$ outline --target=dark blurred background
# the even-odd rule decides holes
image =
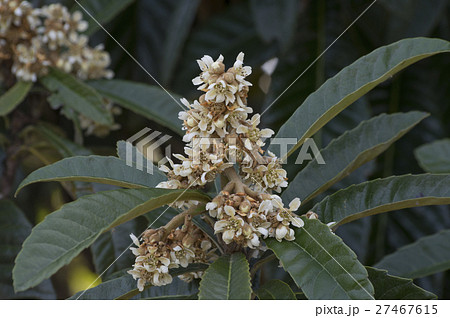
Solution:
[[[239,52],[245,52],[245,64],[253,67],[253,73],[249,79],[253,84],[248,103],[257,112],[263,112],[295,78],[297,78],[374,0],[290,0],[274,1],[268,0],[236,1],[125,0],[126,8],[104,27],[169,91],[193,100],[200,95],[190,81],[200,72],[195,60],[208,53],[215,59],[220,54],[224,55],[226,64],[231,66]],[[316,142],[322,147],[347,130],[353,128],[361,121],[381,113],[415,110],[430,112],[430,116],[373,162],[369,162],[333,187],[329,192],[373,178],[411,173],[423,173],[413,156],[414,149],[423,144],[450,136],[450,57],[444,54],[417,63],[376,88],[336,117],[316,135]],[[355,60],[381,46],[409,37],[426,36],[450,40],[450,8],[448,0],[379,0],[262,116],[262,126],[277,130],[310,93],[316,90],[324,81]],[[387,254],[422,237],[450,227],[450,210],[448,206],[434,206],[400,211],[367,218],[341,227],[338,233],[355,252],[364,265],[374,264]],[[18,203],[33,224],[38,223],[44,216],[70,200],[57,184],[39,184],[28,189]],[[51,279],[58,298],[65,298],[86,287],[96,278],[91,253],[88,249]],[[174,133],[129,111],[125,111],[116,119],[123,127],[104,138],[88,137],[85,145],[97,154],[114,154],[116,141],[127,138],[146,126],[170,134]],[[112,66],[117,78],[132,80],[155,85],[154,81],[101,29],[92,36],[92,44],[103,43],[112,56]],[[446,272],[417,280],[417,284],[443,298],[450,299],[450,273]],[[98,14],[108,14],[108,0],[90,0],[81,2]],[[56,116],[51,119],[62,128],[65,135],[73,139],[73,131],[62,116]],[[52,2],[59,2],[76,9],[74,1],[31,1],[36,5]],[[260,67],[268,61],[277,66],[271,74]],[[291,180],[300,167],[289,163],[287,167]],[[35,166],[23,168],[19,181]],[[172,147],[181,152],[182,143],[178,140]],[[128,235],[124,233],[123,239],[128,245]]]

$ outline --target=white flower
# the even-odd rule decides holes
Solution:
[[[182,267],[186,268],[190,262],[192,262],[193,258],[195,257],[195,253],[190,249],[186,247],[182,247],[178,245],[174,247],[170,253],[172,263],[181,265]]]
[[[252,144],[255,144],[260,147],[264,146],[264,142],[260,138],[270,138],[274,133],[274,131],[270,129],[264,129],[260,130],[257,126],[259,125],[260,121],[260,114],[255,114],[251,119],[246,121],[246,124],[242,124],[238,127],[236,131],[239,134],[243,134],[247,138],[245,142],[245,147],[250,150],[252,150]]]
[[[197,90],[203,90],[208,87],[209,80],[212,74],[219,72],[221,69],[221,65],[224,59],[224,58],[221,54],[215,62],[210,55],[204,55],[200,60],[196,60],[202,72],[199,76],[193,79],[192,81],[194,85],[200,85]]]
[[[230,244],[233,240],[235,237],[239,237],[242,233],[242,229],[245,223],[243,219],[238,216],[232,216],[225,220],[221,220],[216,222],[214,226],[215,234],[219,233],[223,233],[222,238],[226,244]]]
[[[243,66],[244,54],[243,52],[240,52],[237,57],[235,62],[233,66],[236,76],[236,80],[242,84],[246,86],[251,86],[252,84],[244,79],[246,77],[252,73],[252,68],[249,66]]]
[[[208,90],[205,96],[205,99],[210,102],[214,102],[219,103],[223,102],[227,105],[234,102],[236,98],[234,94],[237,92],[237,88],[234,86],[227,83],[223,80],[213,83],[208,86]]]

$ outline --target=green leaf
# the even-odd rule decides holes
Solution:
[[[66,158],[57,162],[34,171],[22,181],[17,190],[16,195],[24,187],[31,184],[39,182],[56,181],[74,181],[95,182],[129,188],[154,187],[160,182],[165,180],[165,176],[154,166],[153,175],[129,166],[125,162],[118,158],[110,156],[101,156],[93,155],[91,156],[79,156]]]
[[[403,40],[377,49],[345,68],[332,78],[326,81],[320,88],[310,95],[281,128],[275,138],[297,138],[297,143],[289,149],[288,155],[292,154],[305,140],[313,135],[330,120],[347,107],[380,83],[388,79],[398,72],[410,65],[420,60],[433,55],[450,51],[450,43],[439,39],[417,38]],[[268,149],[277,153],[277,148],[272,145]]]
[[[404,277],[413,278],[419,278],[450,269],[450,230],[444,230],[432,235],[424,237],[413,243],[402,247],[395,252],[386,256],[373,267],[386,269],[391,274]]]
[[[433,294],[419,287],[412,282],[414,280],[388,275],[386,270],[381,270],[367,266],[366,268],[368,272],[370,280],[374,287],[375,293],[375,299],[380,300],[414,300],[437,299],[436,295]]]
[[[105,282],[97,286],[82,292],[79,292],[68,299],[75,300],[111,300],[116,299],[136,288],[136,282],[129,273],[122,276]],[[139,294],[139,292],[133,296],[133,299],[141,299],[146,297],[179,296],[189,296],[196,293],[198,291],[196,284],[190,283],[186,283],[177,278],[175,278],[171,284],[159,287],[155,286],[148,288]]]
[[[235,253],[231,255],[223,255],[212,264],[209,267],[205,272],[200,283],[199,292],[199,300],[228,300],[232,299],[249,300],[252,293],[249,270],[249,265],[245,257],[242,253]]]
[[[41,125],[36,126],[36,130],[60,153],[62,157],[85,156],[92,155],[92,152],[86,148],[67,139],[62,137],[45,125],[41,123]]]
[[[180,101],[180,96],[167,92],[156,86],[152,86],[145,84],[122,80],[98,80],[96,81],[90,81],[89,85],[94,88],[104,96],[112,100],[123,107],[171,129],[175,132],[181,134],[181,122],[178,118],[178,113],[184,109]]]
[[[361,265],[353,251],[343,243],[342,239],[332,233],[328,227],[317,220],[303,218],[305,223],[304,227],[295,230],[295,240],[279,242],[272,238],[265,240],[267,245],[280,260],[284,268],[291,276],[297,285],[309,299],[373,299],[373,287],[368,279],[367,270]]]
[[[292,39],[295,30],[296,23],[296,19],[299,13],[299,3],[295,0],[276,1],[270,0],[251,0],[250,3],[251,15],[259,35],[266,43],[275,40],[284,48],[287,46]]]
[[[102,276],[103,281],[108,280],[115,273],[129,267],[134,263],[135,256],[131,253],[128,252],[129,247],[132,242],[129,235],[132,233],[138,236],[144,231],[146,230],[146,224],[138,218],[129,221],[101,234],[91,247],[92,255],[92,260],[97,274]],[[151,214],[156,211],[152,211],[147,214]]]
[[[450,139],[448,138],[429,143],[416,148],[414,152],[415,156],[418,161],[420,166],[427,172],[436,173],[450,173]]]
[[[375,158],[397,140],[405,134],[421,121],[428,116],[426,113],[414,111],[407,113],[398,113],[390,115],[383,114],[363,122],[355,128],[346,132],[342,135],[331,142],[320,152],[326,164],[319,164],[316,159],[310,162],[304,169],[299,172],[293,180],[289,183],[289,187],[283,192],[283,199],[290,201],[296,197],[301,198],[302,202],[306,202],[324,191],[335,183],[348,175],[362,165]]]
[[[204,23],[200,22],[193,29],[185,45],[174,76],[173,77],[173,84],[174,90],[187,97],[198,98],[198,94],[193,92],[193,88],[190,84],[192,79],[198,75],[200,71],[195,60],[200,58],[206,54],[212,56],[215,60],[221,53],[225,58],[226,65],[232,64],[239,52],[245,52],[245,64],[250,65],[255,69],[260,65],[275,55],[277,50],[277,45],[265,45],[258,35],[254,24],[249,14],[250,10],[249,1],[240,1],[231,4],[216,14],[207,18]]]
[[[73,76],[56,69],[51,69],[48,75],[40,79],[40,81],[49,91],[54,92],[53,99],[59,101],[68,107],[100,124],[107,125],[112,125],[113,121],[112,115],[104,108],[102,97],[92,88],[77,79]]]
[[[4,94],[0,98],[0,116],[5,116],[15,109],[25,98],[29,92],[32,87],[33,83],[31,82],[27,82],[19,81]]]
[[[288,284],[280,280],[273,279],[264,284],[261,288],[256,291],[256,294],[260,300],[296,300],[295,293],[291,289]]]
[[[84,249],[88,247],[104,232],[116,226],[126,222],[158,207],[180,200],[195,200],[208,202],[210,198],[201,192],[190,190],[143,189],[122,189],[106,191],[84,196],[73,202],[64,205],[58,210],[47,216],[44,221],[37,225],[24,243],[23,248],[16,260],[16,264],[13,271],[14,287],[16,291],[22,291],[34,286],[50,276],[63,266],[67,264]]]
[[[14,264],[14,260],[21,248],[23,242],[31,231],[32,226],[26,217],[23,211],[18,208],[12,201],[6,200],[0,200],[0,289],[0,299],[56,299],[56,295],[54,289],[50,280],[46,280],[34,288],[24,292],[15,293],[13,287],[12,272]]]
[[[341,225],[366,216],[407,208],[429,205],[441,205],[450,203],[450,175],[443,175],[423,174],[421,175],[414,175],[394,176],[387,178],[374,180],[351,186],[345,189],[339,191],[327,197],[313,207],[311,210],[318,214],[320,218],[324,223],[334,222],[338,223],[334,227]]]
[[[161,70],[164,70],[161,74],[163,84],[168,83],[174,74],[174,70],[177,64],[182,49],[191,28],[191,26],[194,21],[200,1],[198,0],[192,0],[190,1],[182,1],[178,2],[170,18],[170,20],[166,25],[166,32],[161,65]]]
[[[88,28],[85,32],[86,35],[91,35],[101,27],[81,8],[83,7],[91,15],[102,25],[106,24],[132,3],[136,0],[98,0],[94,1],[88,0],[79,0],[80,4],[75,3],[71,11],[75,11],[77,10],[82,12],[84,16],[84,20],[86,20],[89,24]]]

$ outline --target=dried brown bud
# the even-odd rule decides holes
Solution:
[[[319,215],[313,212],[314,211],[310,211],[306,213],[305,216],[309,219],[316,219],[320,218],[317,216]]]
[[[235,78],[234,74],[233,74],[229,72],[228,72],[224,74],[223,77],[226,82],[230,84],[234,82]]]

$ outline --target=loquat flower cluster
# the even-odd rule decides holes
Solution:
[[[104,51],[102,44],[93,48],[88,45],[88,37],[82,34],[88,27],[87,22],[83,20],[81,12],[77,11],[70,13],[68,9],[60,4],[52,4],[38,8],[33,8],[29,2],[16,0],[0,0],[0,59],[11,63],[11,72],[20,80],[36,82],[39,76],[45,75],[50,67],[56,67],[67,73],[71,73],[82,79],[113,78],[113,72],[107,69],[110,63],[110,55]]]
[[[263,239],[272,237],[279,241],[296,239],[293,227],[301,228],[304,224],[303,220],[294,213],[300,207],[300,200],[296,198],[285,208],[280,197],[270,193],[279,192],[288,185],[286,172],[281,166],[281,160],[272,153],[263,150],[264,140],[272,136],[274,132],[270,129],[259,129],[260,115],[255,113],[250,119],[253,109],[247,106],[247,97],[251,83],[245,79],[252,71],[251,67],[243,65],[244,53],[239,53],[232,67],[226,69],[221,54],[216,61],[206,55],[197,61],[201,71],[200,75],[193,79],[193,83],[203,94],[196,100],[191,103],[185,99],[181,100],[187,109],[179,113],[179,117],[183,122],[185,148],[184,155],[176,154],[177,163],[168,158],[170,166],[161,166],[161,170],[166,173],[168,180],[161,183],[156,187],[170,189],[200,189],[212,182],[220,175],[225,182],[219,194],[203,208],[209,213],[209,219],[219,240],[231,251],[247,249],[253,258],[266,249]],[[145,250],[140,244],[138,257],[131,273],[138,281],[138,286],[142,287],[143,281],[156,285],[166,284],[171,280],[167,275],[168,270],[173,264],[184,265],[204,254],[203,241],[197,239],[196,244],[200,247],[195,250],[186,251],[187,246],[178,245],[168,248],[169,244],[162,240],[159,245],[153,244],[149,251],[147,242]],[[201,203],[194,201],[173,202],[172,206],[183,209],[187,213],[199,207]],[[146,259],[143,254],[158,257],[154,267],[145,266]],[[179,251],[187,256],[177,263],[169,256]],[[199,277],[199,273],[193,273],[188,277],[193,278]],[[205,257],[199,257],[205,262]]]
[[[211,240],[197,227],[190,220],[186,220],[182,228],[173,229],[168,235],[162,231],[151,229],[144,232],[140,241],[135,235],[131,234],[130,236],[137,247],[131,247],[132,252],[136,257],[135,263],[132,270],[127,271],[137,282],[138,289],[142,291],[147,283],[156,286],[160,286],[172,283],[172,276],[169,272],[170,269],[182,267],[185,268],[192,263],[208,263],[214,261],[217,257],[215,250],[212,246]],[[188,282],[195,278],[201,278],[204,272],[198,271],[184,274],[177,276],[181,279]]]

